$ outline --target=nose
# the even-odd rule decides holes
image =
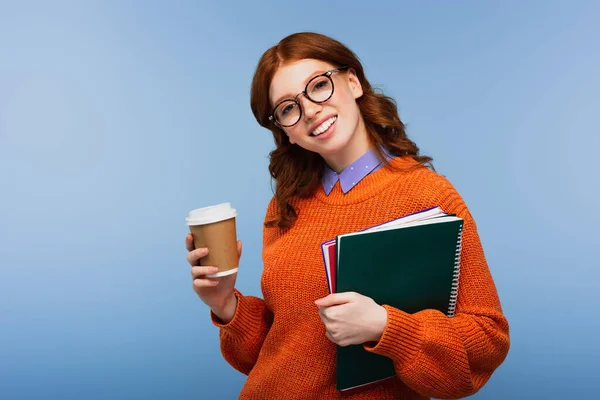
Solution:
[[[321,105],[313,102],[308,99],[304,96],[300,96],[299,99],[300,102],[303,110],[304,117],[308,120],[312,120],[315,116],[317,114],[321,111],[322,107]]]

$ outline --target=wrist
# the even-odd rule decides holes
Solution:
[[[230,323],[235,314],[237,308],[237,304],[238,300],[235,292],[231,292],[231,293],[225,300],[222,305],[216,307],[212,307],[211,310],[224,324]]]
[[[379,306],[377,317],[374,324],[373,323],[374,329],[372,339],[373,342],[378,343],[381,338],[384,332],[387,325],[388,319],[387,310],[383,306]]]

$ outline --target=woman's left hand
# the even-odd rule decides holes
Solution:
[[[354,292],[346,292],[331,294],[314,302],[319,308],[319,314],[326,328],[326,336],[333,342],[341,346],[346,346],[354,344],[362,344],[366,342],[379,342],[387,323],[387,312],[385,308],[379,305],[370,298]]]

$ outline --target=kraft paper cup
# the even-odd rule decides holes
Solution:
[[[195,209],[189,212],[186,221],[193,236],[194,244],[194,248],[207,247],[209,251],[208,255],[200,259],[200,265],[209,266],[214,266],[218,268],[218,273],[205,276],[212,278],[225,276],[237,273],[238,269],[239,258],[237,248],[236,223],[237,211],[231,207],[230,203],[223,203],[217,205]]]

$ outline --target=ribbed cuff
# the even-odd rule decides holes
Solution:
[[[237,298],[237,305],[235,313],[231,321],[225,324],[211,311],[210,313],[213,324],[221,329],[223,333],[229,334],[234,341],[242,341],[248,338],[254,337],[261,329],[264,323],[263,314],[264,304],[257,298],[250,296],[244,296],[236,289],[233,290]]]
[[[416,316],[386,305],[383,305],[388,314],[388,321],[381,338],[375,346],[363,345],[365,350],[388,357],[399,363],[401,368],[410,366],[412,362],[419,353],[423,342],[424,330],[421,320]]]

